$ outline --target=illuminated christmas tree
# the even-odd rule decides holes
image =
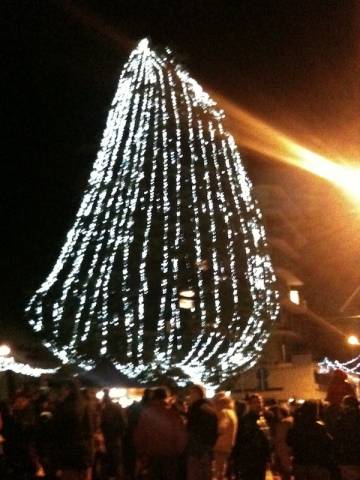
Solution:
[[[272,266],[266,249],[266,242],[259,209],[252,195],[252,187],[244,169],[234,140],[224,129],[222,123],[223,114],[212,100],[183,68],[175,64],[169,50],[157,55],[146,40],[141,40],[123,69],[109,114],[102,142],[80,208],[53,270],[28,304],[27,315],[34,330],[42,335],[45,344],[64,362],[74,362],[90,368],[102,357],[109,357],[122,372],[132,376],[151,374],[155,369],[163,371],[176,367],[193,378],[205,380],[215,373],[220,377],[236,369],[244,369],[253,365],[261,353],[278,310]]]

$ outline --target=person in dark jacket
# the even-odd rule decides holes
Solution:
[[[238,451],[237,447],[236,447],[239,443],[239,438],[238,438],[243,415],[246,413],[247,405],[246,401],[241,400],[237,400],[235,403],[235,410],[237,418],[238,427],[234,445],[229,461],[229,466],[227,474],[229,478],[233,479],[237,479],[239,470],[238,466],[239,462],[237,457]]]
[[[54,425],[53,423],[54,419],[53,410],[54,406],[47,395],[43,395],[38,400],[37,416],[35,432],[35,446],[40,466],[37,473],[38,477],[41,471],[46,480],[54,480],[56,477],[56,465],[55,450],[56,450],[54,441],[56,432],[54,432]]]
[[[337,420],[334,432],[334,438],[338,463],[342,480],[356,480],[360,479],[360,413],[358,401],[356,397],[348,395],[343,400],[343,408],[342,412]]]
[[[140,402],[135,402],[129,406],[126,413],[127,421],[124,439],[123,440],[123,450],[124,466],[123,464],[126,479],[133,480],[136,478],[136,452],[134,444],[134,434],[142,411],[149,406],[152,398],[153,390],[150,388],[146,388],[143,393],[143,396]]]
[[[202,386],[198,385],[194,385],[190,388],[188,397],[189,407],[187,418],[188,441],[187,452],[187,480],[210,480],[212,475],[212,459],[213,449],[217,439],[218,434],[217,417],[216,411],[205,397],[205,392]]]
[[[5,476],[5,460],[4,449],[3,445],[5,441],[5,439],[3,435],[4,431],[4,416],[6,416],[5,409],[6,411],[6,406],[4,402],[0,402],[0,478],[4,478]]]
[[[13,478],[17,480],[28,480],[32,479],[36,472],[37,468],[37,461],[34,450],[35,410],[29,393],[23,391],[17,393],[11,407],[11,413],[4,426],[4,436],[6,439],[4,446],[7,463],[7,467],[9,478]]]
[[[166,388],[158,387],[153,390],[152,397],[149,406],[143,409],[134,433],[134,442],[136,450],[138,462],[138,474],[144,476],[150,480],[179,480],[180,459],[186,445],[186,432],[184,424],[179,412],[170,405],[170,396]]]
[[[104,437],[105,449],[104,461],[105,465],[106,477],[110,480],[119,480],[122,475],[122,460],[123,439],[125,432],[125,422],[123,412],[121,406],[113,402],[109,396],[109,391],[105,390],[101,406],[100,425],[102,433]]]
[[[248,402],[248,409],[239,422],[239,426],[238,433],[234,450],[234,457],[236,460],[236,478],[243,480],[264,480],[266,473],[266,467],[270,457],[270,445],[265,421],[261,414],[263,410],[263,402],[261,396],[254,394],[249,397]]]
[[[312,401],[305,401],[304,403],[295,414],[293,426],[289,429],[287,437],[287,442],[292,451],[293,459],[293,471],[295,480],[329,480],[336,475],[336,465],[334,455],[334,443],[326,428],[322,423],[318,421],[318,406],[316,402]]]
[[[76,384],[72,382],[68,382],[64,389],[64,400],[56,407],[54,415],[54,431],[56,436],[57,463],[62,476],[61,480],[91,480],[91,467],[93,463],[93,435],[94,431],[93,416],[88,404],[82,396]]]
[[[341,412],[341,406],[343,398],[348,395],[355,396],[354,386],[349,382],[347,374],[341,370],[334,370],[327,392],[326,401],[329,403],[324,412],[324,421],[327,428],[329,432],[333,437],[336,424],[336,421]]]

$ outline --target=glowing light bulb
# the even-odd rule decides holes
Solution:
[[[8,345],[4,344],[2,345],[0,345],[0,357],[4,357],[10,355],[11,351],[10,347]]]
[[[355,335],[350,335],[349,337],[348,335],[347,342],[351,345],[357,346],[360,345],[360,343],[358,337]]]

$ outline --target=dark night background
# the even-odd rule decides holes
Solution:
[[[2,70],[3,83],[2,172],[1,204],[2,208],[1,281],[1,324],[21,324],[25,303],[51,270],[74,218],[101,138],[108,110],[122,66],[135,42],[148,35],[155,45],[168,45],[174,49],[179,59],[200,83],[291,135],[302,140],[310,148],[317,146],[346,156],[359,165],[359,103],[360,19],[358,2],[347,0],[267,0],[210,1],[136,0],[67,1],[3,0],[0,6],[4,23],[2,44],[6,53]],[[330,184],[311,175],[241,148],[241,138],[237,138],[246,167],[254,183],[273,182],[283,185],[303,215],[302,227],[309,242],[303,253],[309,299],[317,312],[333,314],[359,282],[360,209]]]

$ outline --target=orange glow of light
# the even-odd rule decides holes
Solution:
[[[342,161],[342,159],[331,159],[326,156],[316,153],[310,149],[305,147],[282,132],[263,121],[257,118],[245,110],[239,107],[225,98],[213,93],[212,95],[225,110],[229,126],[235,137],[238,144],[264,155],[287,163],[303,169],[319,176],[338,186],[355,200],[360,202],[360,169],[353,166],[348,162]]]
[[[294,143],[291,147],[294,153],[295,161],[294,163],[302,168],[323,178],[333,183],[344,190],[344,192],[350,195],[356,200],[360,201],[360,168],[352,167],[348,165],[344,165],[328,159]]]
[[[10,355],[11,351],[11,348],[7,345],[3,344],[4,345],[0,345],[0,357],[2,357]]]
[[[350,345],[359,346],[360,344],[358,337],[355,335],[350,335],[347,340]]]

